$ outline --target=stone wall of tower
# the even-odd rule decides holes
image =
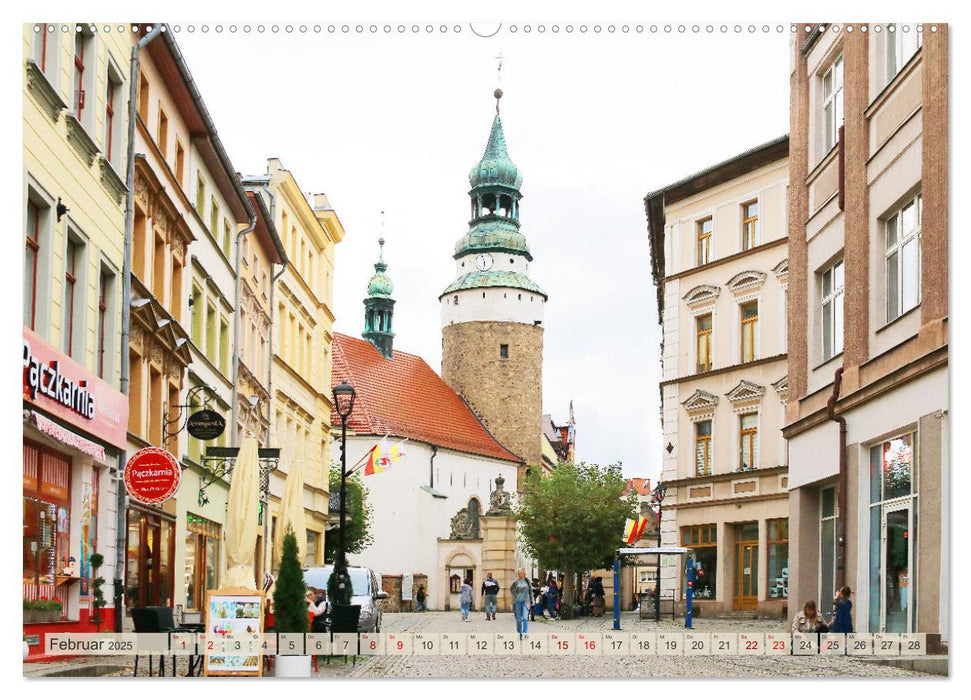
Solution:
[[[496,438],[508,449],[525,459],[528,465],[541,465],[543,327],[509,322],[476,321],[448,325],[443,328],[442,377],[447,384],[466,399]],[[500,345],[508,345],[508,358],[500,358]]]

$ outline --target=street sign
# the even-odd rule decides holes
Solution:
[[[125,487],[130,497],[141,503],[150,504],[159,504],[169,499],[177,493],[181,477],[181,469],[174,455],[165,450],[151,447],[137,451],[127,463],[124,472]]]
[[[220,436],[224,432],[226,425],[225,419],[220,414],[213,410],[205,409],[196,412],[189,416],[187,420],[186,427],[189,434],[198,439],[205,441],[212,440]]]

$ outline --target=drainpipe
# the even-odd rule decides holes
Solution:
[[[836,561],[837,565],[836,574],[836,589],[842,588],[845,584],[845,551],[846,493],[847,477],[846,466],[847,434],[846,419],[836,413],[836,404],[840,391],[843,368],[841,367],[835,370],[833,391],[827,402],[827,415],[829,419],[839,424],[839,461],[837,495],[836,539],[837,544]]]
[[[232,394],[232,446],[238,446],[238,384],[240,353],[239,354],[240,334],[241,270],[241,243],[243,238],[255,229],[257,217],[255,210],[250,214],[249,226],[236,235],[235,266],[235,287],[234,344],[232,360],[233,381]]]
[[[131,294],[134,176],[135,148],[134,144],[139,77],[139,51],[161,33],[161,25],[156,24],[132,49],[130,63],[129,93],[127,133],[126,194],[124,221],[122,313],[120,381],[120,391],[127,396],[129,392],[130,374],[129,350],[131,318],[130,310]],[[121,477],[117,482],[116,562],[113,583],[114,631],[121,634],[123,622],[123,574],[126,562],[127,506],[127,493]],[[124,449],[119,456],[119,473],[128,459]]]
[[[432,453],[430,459],[429,486],[430,488],[434,488],[434,461],[436,454],[437,456],[438,448],[436,445],[431,445]]]
[[[272,389],[273,345],[273,339],[274,335],[271,321],[271,330],[268,345],[267,391],[269,396],[266,412],[268,426],[271,422],[271,407],[273,399]],[[263,572],[268,571],[266,553],[272,550],[272,545],[268,546],[270,512],[269,505],[269,491],[263,520],[263,541],[264,545],[263,560]],[[285,271],[287,266],[286,261],[278,271],[271,276],[270,296],[269,300],[271,319],[274,311],[274,293],[277,280]],[[271,221],[273,217],[273,208],[274,200],[271,198]]]

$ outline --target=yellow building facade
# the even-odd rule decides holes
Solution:
[[[299,460],[302,464],[305,484],[304,505],[307,527],[307,549],[301,553],[305,564],[311,566],[323,563],[324,539],[329,521],[329,488],[332,344],[334,248],[343,239],[344,231],[339,219],[324,195],[316,195],[313,204],[308,201],[294,177],[278,159],[269,159],[266,175],[245,179],[245,185],[264,192],[274,226],[284,247],[288,264],[272,288],[273,298],[270,444],[282,448],[279,467],[270,478],[270,542],[275,541],[281,500],[290,466]],[[277,559],[273,554],[269,566],[276,570]]]

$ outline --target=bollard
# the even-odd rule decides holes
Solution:
[[[620,630],[620,563],[619,554],[614,559],[613,570],[614,589],[613,594],[613,609],[614,613],[613,630]]]
[[[693,593],[695,578],[695,568],[692,556],[687,556],[687,579],[686,602],[685,629],[692,629],[693,615]]]

